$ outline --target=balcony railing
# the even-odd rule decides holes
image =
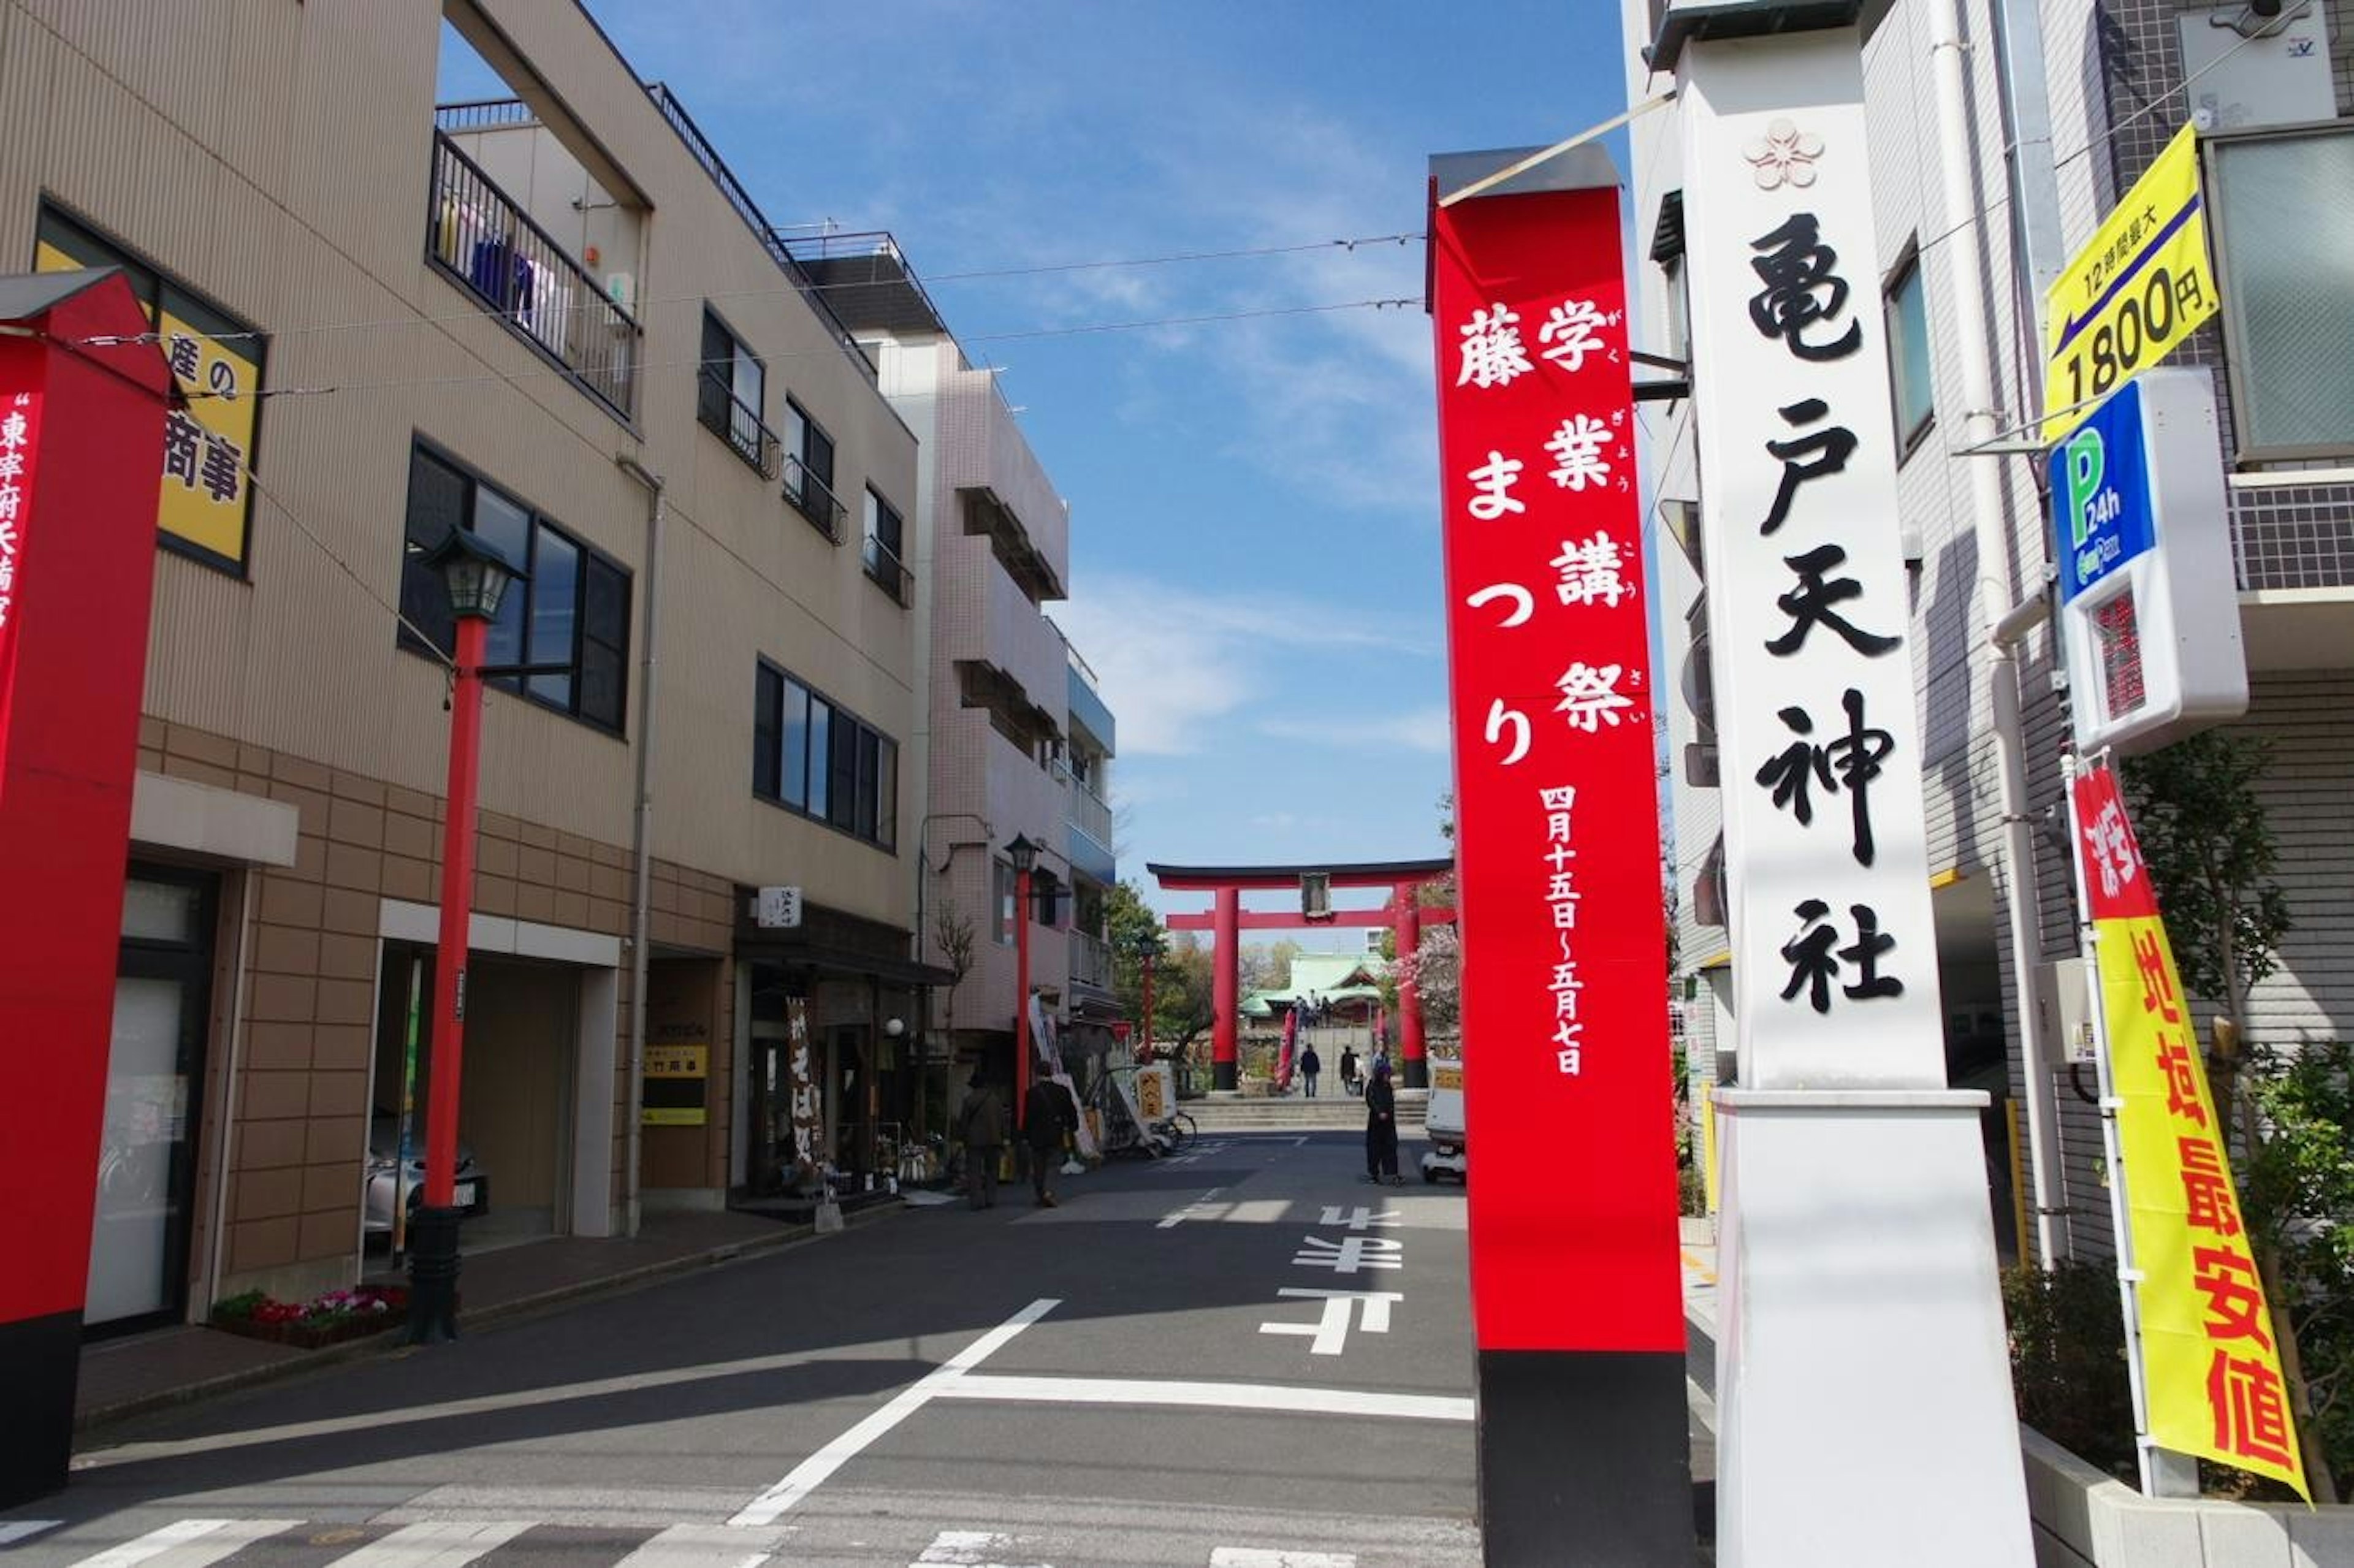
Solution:
[[[869,535],[864,543],[864,564],[867,575],[903,606],[910,604],[913,584],[913,574],[903,563],[897,552],[878,536]]]
[[[735,452],[768,480],[776,480],[780,473],[781,441],[763,422],[757,412],[736,396],[728,383],[707,366],[698,375],[697,411],[699,422],[725,440]]]
[[[509,99],[466,101],[437,105],[434,114],[437,129],[450,133],[525,126],[537,123],[536,116],[522,100]]]
[[[847,508],[799,455],[788,455],[783,461],[783,493],[785,499],[831,542],[839,546],[846,535]]]
[[[1075,929],[1071,934],[1069,970],[1071,982],[1109,992],[1117,988],[1110,946],[1105,939]]]
[[[567,373],[577,385],[625,418],[631,418],[641,329],[631,314],[609,299],[598,282],[443,133],[436,131],[429,201],[427,250],[429,260]]]
[[[1074,777],[1070,786],[1070,822],[1099,845],[1110,848],[1113,842],[1112,813],[1108,802]]]

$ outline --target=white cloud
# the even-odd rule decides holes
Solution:
[[[1368,623],[1362,611],[1348,605],[1281,595],[1254,594],[1246,599],[1214,597],[1140,577],[1110,574],[1090,577],[1055,617],[1098,678],[1101,694],[1116,718],[1120,756],[1188,755],[1207,749],[1217,733],[1256,694],[1279,691],[1278,677],[1264,665],[1262,654],[1284,650],[1355,647],[1408,653],[1428,652]],[[1438,714],[1443,747],[1444,713]]]

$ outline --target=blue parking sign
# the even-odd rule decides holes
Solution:
[[[2051,493],[2062,601],[2073,599],[2153,546],[2155,536],[2145,444],[2143,397],[2137,382],[2119,389],[2054,449],[2051,460]]]

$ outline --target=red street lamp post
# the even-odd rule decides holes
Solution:
[[[1031,1043],[1029,1023],[1030,965],[1029,928],[1031,922],[1032,879],[1038,846],[1021,834],[1007,845],[1007,852],[1016,874],[1015,938],[1017,982],[1015,1029],[1015,1126],[1018,1131],[1023,1125],[1031,1071]]]
[[[423,561],[442,575],[455,620],[455,641],[442,875],[430,1044],[425,1183],[413,1226],[409,1342],[438,1343],[455,1339],[461,1213],[453,1202],[465,1001],[465,969],[475,853],[482,690],[488,630],[509,584],[523,575],[505,557],[462,528],[454,527]]]

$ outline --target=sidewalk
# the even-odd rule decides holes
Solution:
[[[557,1237],[465,1255],[461,1281],[462,1327],[475,1328],[586,1296],[796,1245],[813,1236],[813,1227],[734,1212],[648,1213],[634,1239]],[[303,1350],[196,1326],[178,1326],[121,1340],[88,1343],[80,1354],[75,1428],[80,1433],[162,1408],[399,1347],[407,1341],[399,1330],[319,1350]],[[847,1224],[861,1224],[902,1209],[901,1202],[887,1200],[844,1213]]]
[[[1687,1217],[1681,1219],[1681,1245],[1685,1314],[1696,1348],[1705,1351],[1702,1358],[1708,1369],[1706,1377],[1701,1380],[1704,1391],[1713,1396],[1713,1354],[1717,1327],[1717,1254],[1714,1219]]]

